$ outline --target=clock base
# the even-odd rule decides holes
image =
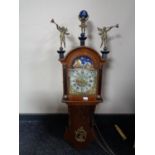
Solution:
[[[78,148],[78,149],[87,147],[93,140],[95,140],[96,135],[93,127],[93,116],[95,108],[95,105],[89,106],[85,106],[81,105],[83,106],[68,106],[69,115],[68,126],[66,129],[64,136],[65,140],[66,140],[74,146],[72,147]]]

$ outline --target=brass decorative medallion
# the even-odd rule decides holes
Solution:
[[[87,133],[84,129],[83,126],[79,127],[75,132],[75,137],[76,141],[81,142],[85,142],[86,141]]]

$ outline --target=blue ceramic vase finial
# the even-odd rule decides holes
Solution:
[[[81,12],[80,10],[79,17],[80,21],[87,21],[89,16],[86,10],[82,10]]]

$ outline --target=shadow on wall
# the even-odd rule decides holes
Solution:
[[[109,35],[108,40],[107,44],[109,45],[107,45],[110,52],[111,52],[111,41],[113,40],[122,38],[123,37],[119,34],[114,35],[116,36],[110,36]]]
[[[113,59],[111,56],[110,59],[108,54],[107,57],[107,62],[103,65],[102,78],[102,93],[103,101],[107,100],[106,95],[107,97],[106,93],[108,82],[107,84],[107,79],[108,71],[112,68],[112,64],[114,60]],[[108,42],[107,43],[108,49],[110,52],[111,54],[111,41],[118,38],[121,38],[121,35],[120,34],[116,34],[118,35],[108,37]]]
[[[94,29],[94,25],[92,21],[88,21],[87,23],[87,27],[88,35],[87,34],[88,38],[89,39],[91,40],[93,35],[92,32]]]
[[[74,49],[77,47],[78,43],[75,39],[75,38],[71,33],[68,37],[67,35],[67,39],[69,40],[71,47],[69,48]]]
[[[107,95],[108,81],[107,83],[108,79],[107,80],[108,76],[108,72],[112,69],[112,64],[113,66],[114,61],[110,53],[110,58],[108,54],[107,56],[107,62],[103,65],[102,78],[102,92],[103,102],[108,100]],[[111,41],[113,40],[122,38],[123,37],[119,34],[117,34],[113,36],[108,36],[108,40],[107,43],[108,49],[110,52],[111,54],[112,53],[111,46],[112,42]]]
[[[94,29],[94,26],[92,21],[88,21],[87,24],[87,33],[89,33],[85,35],[87,35],[88,42],[88,46],[93,47],[94,47],[93,34],[92,33]]]
[[[107,100],[108,100],[107,97],[106,92],[108,91],[106,91],[108,86],[107,79],[108,75],[107,77],[108,73],[108,70],[110,70],[112,63],[112,62],[113,61],[111,57],[110,59],[108,59],[106,63],[103,65],[102,76],[102,94],[101,94],[103,98],[103,102]]]

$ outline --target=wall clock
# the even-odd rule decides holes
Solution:
[[[65,51],[62,46],[63,44],[65,48],[65,39],[66,35],[69,35],[67,27],[62,26],[62,27],[55,23],[54,18],[50,21],[55,24],[57,29],[60,33],[60,47],[58,51],[59,55],[59,60],[62,64],[63,72],[63,93],[62,102],[66,103],[68,107],[68,125],[65,132],[64,136],[66,140],[70,142],[74,147],[78,148],[82,148],[87,146],[90,142],[94,140],[96,136],[93,126],[93,116],[95,109],[96,105],[102,101],[101,91],[102,81],[102,70],[103,66],[106,61],[106,56],[109,52],[107,46],[107,32],[114,27],[118,27],[118,25],[108,27],[98,28],[99,34],[101,37],[101,45],[105,44],[103,50],[101,51],[102,55],[101,55],[95,50],[89,47],[85,47],[85,41],[87,38],[85,32],[86,27],[87,27],[86,23],[89,17],[87,11],[84,10],[80,12],[79,17],[81,23],[80,27],[81,29],[81,33],[79,38],[80,42],[80,46],[75,49],[72,49],[65,57],[64,55]]]

